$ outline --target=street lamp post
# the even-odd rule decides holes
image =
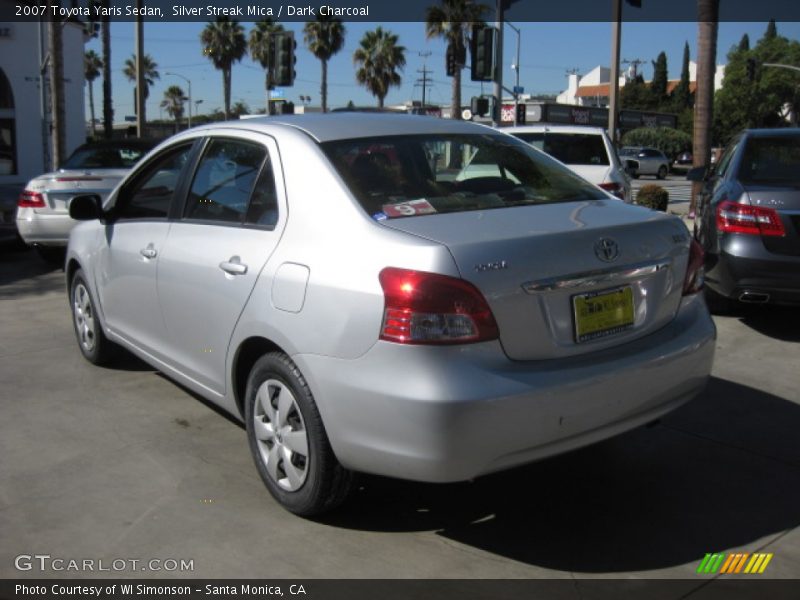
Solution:
[[[172,72],[166,72],[165,75],[169,75],[178,77],[186,81],[188,86],[188,103],[189,107],[188,116],[188,128],[191,128],[192,124],[192,92],[191,81],[186,77],[182,75]]]
[[[519,124],[519,115],[517,106],[519,102],[520,74],[520,53],[521,31],[511,23],[506,21],[505,23],[517,34],[516,55],[516,62],[511,66],[515,71],[515,77],[514,98],[515,102],[514,121],[515,126]]]

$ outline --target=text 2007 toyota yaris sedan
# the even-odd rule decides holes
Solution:
[[[71,216],[87,221],[72,230],[67,257],[68,290],[80,350],[93,363],[107,360],[114,344],[124,346],[169,376],[244,420],[256,465],[270,493],[290,511],[308,516],[333,508],[346,497],[356,471],[437,483],[464,480],[580,447],[650,422],[692,398],[704,387],[712,365],[715,331],[702,297],[702,252],[679,219],[625,203],[599,190],[524,142],[480,125],[424,117],[357,113],[256,119],[193,129],[158,146],[128,175],[102,205],[89,195],[72,201]]]

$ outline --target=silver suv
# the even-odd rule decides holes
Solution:
[[[642,175],[649,175],[654,176],[658,179],[665,179],[668,173],[670,161],[664,153],[657,149],[644,147],[623,147],[619,154],[621,159],[629,161],[635,161],[635,167],[630,174],[635,178],[637,178]]]

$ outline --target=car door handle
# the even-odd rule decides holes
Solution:
[[[147,247],[140,250],[140,254],[144,257],[148,259],[152,259],[156,257],[158,253],[152,243],[147,246]]]
[[[219,264],[219,268],[231,275],[243,275],[247,273],[248,268],[246,264],[241,263],[241,260],[239,256],[233,256],[228,261],[224,261]]]

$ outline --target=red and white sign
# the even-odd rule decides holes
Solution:
[[[383,211],[389,218],[404,217],[426,214],[437,213],[436,209],[425,199],[419,199],[395,204],[387,204],[382,207]]]

